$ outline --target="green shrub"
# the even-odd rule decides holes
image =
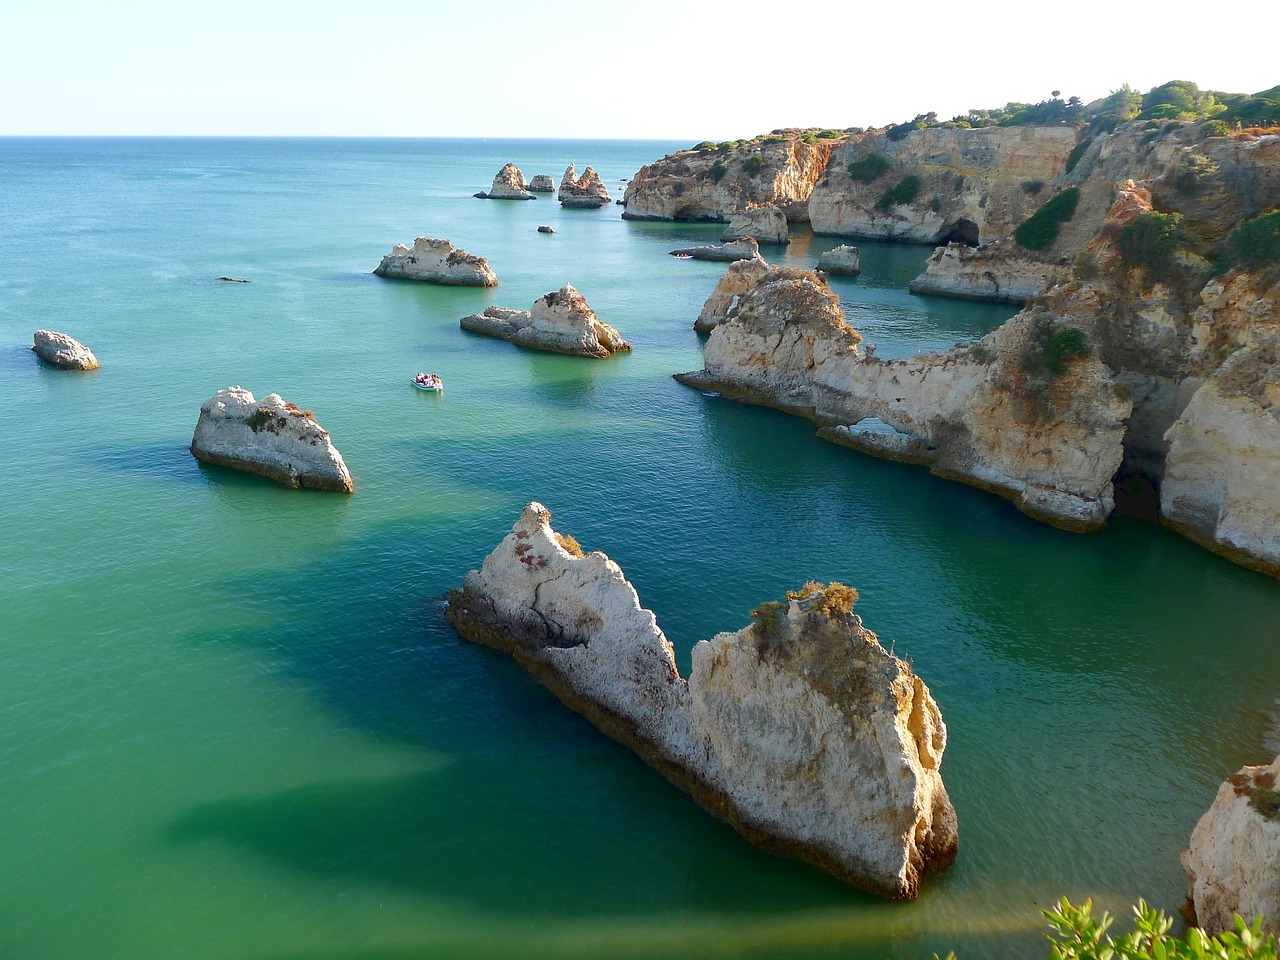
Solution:
[[[1175,265],[1174,256],[1181,238],[1180,227],[1182,216],[1176,213],[1165,214],[1156,212],[1148,212],[1139,215],[1122,229],[1118,239],[1119,250],[1126,264],[1131,267],[1143,266],[1149,279],[1165,279],[1172,273]]]
[[[766,165],[764,158],[758,155],[753,155],[746,160],[744,164],[744,170],[749,175],[754,176],[761,172]]]
[[[1216,137],[1224,137],[1230,135],[1230,126],[1227,121],[1219,119],[1206,121],[1201,128],[1201,136],[1205,138]]]
[[[1097,256],[1089,250],[1082,250],[1076,257],[1073,263],[1073,272],[1076,277],[1083,280],[1087,280],[1095,278],[1101,270]]]
[[[820,612],[829,617],[847,615],[851,613],[859,597],[857,589],[835,581],[825,585],[817,581],[809,581],[799,590],[787,591],[786,596],[787,600],[806,600],[816,594],[820,594],[820,600],[815,602],[809,609]]]
[[[716,149],[716,143],[711,141],[702,141],[695,145],[693,149],[696,151],[704,151]]]
[[[719,183],[726,174],[728,170],[728,166],[723,161],[717,161],[710,169],[709,173],[714,182]]]
[[[1079,198],[1079,190],[1075,187],[1068,187],[1047,201],[1015,230],[1015,240],[1022,247],[1029,250],[1042,250],[1048,247],[1056,238],[1060,225],[1071,220],[1075,213]]]
[[[882,210],[888,210],[894,206],[910,203],[919,193],[920,183],[919,176],[909,175],[900,180],[895,186],[886,190],[877,203],[877,207]]]
[[[889,163],[882,155],[871,153],[866,156],[852,161],[848,165],[849,176],[856,182],[870,183],[882,176],[889,168]]]
[[[770,637],[775,636],[780,632],[782,603],[778,601],[768,601],[761,604],[749,613],[754,620],[753,633],[759,637]]]
[[[1077,143],[1070,153],[1065,163],[1065,172],[1069,174],[1073,171],[1076,166],[1093,141],[1093,136],[1086,136]]]
[[[268,407],[259,407],[257,411],[246,419],[245,423],[255,433],[259,432],[266,424],[268,420],[274,417],[274,411]]]
[[[1034,195],[1040,193],[1044,186],[1044,182],[1039,180],[1028,180],[1022,182],[1021,187],[1022,191],[1029,195]]]
[[[1242,222],[1228,236],[1224,253],[1219,262],[1219,268],[1223,270],[1236,269],[1258,271],[1280,262],[1280,210]]]
[[[1022,371],[1031,376],[1046,372],[1052,376],[1059,376],[1066,372],[1068,361],[1090,355],[1091,347],[1084,331],[1073,327],[1057,328],[1056,324],[1046,317],[1032,329],[1020,364]]]

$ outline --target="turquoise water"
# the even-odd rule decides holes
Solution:
[[[1261,728],[1278,690],[1280,586],[1133,518],[1085,538],[1039,526],[992,496],[817,441],[808,422],[699,395],[669,377],[702,364],[692,321],[723,267],[667,257],[671,247],[714,240],[716,227],[622,222],[618,208],[565,212],[550,199],[511,204],[471,199],[509,159],[530,175],[594,164],[610,188],[677,144],[610,142],[0,140],[0,440],[7,494],[0,502],[0,954],[7,958],[406,960],[411,957],[925,957],[954,948],[963,958],[1046,956],[1038,910],[1065,892],[1120,912],[1140,896],[1172,911],[1185,893],[1178,854],[1224,775],[1267,758]],[[943,772],[961,821],[960,859],[913,904],[881,903],[801,865],[761,854],[551,697],[503,656],[461,642],[443,619],[441,597],[487,554],[534,497],[553,509],[556,526],[617,559],[686,661],[693,642],[744,623],[750,607],[810,578],[843,580],[861,588],[860,614],[930,685],[951,730]],[[312,408],[347,460],[358,488],[353,497],[295,491],[194,461],[186,450],[201,402],[232,383]],[[865,242],[861,278],[834,281],[851,319],[884,358],[981,336],[1011,310],[905,294],[927,249]],[[601,363],[533,353],[459,331],[457,318],[491,303],[520,307],[569,281],[635,345],[634,354]],[[449,289],[372,277],[381,254],[421,233],[488,257],[502,284],[495,290]],[[27,348],[39,327],[62,329],[92,346],[104,366],[93,374],[65,374],[40,366]],[[837,241],[802,237],[771,258],[806,266]],[[416,393],[407,379],[419,368],[442,373],[445,396]]]

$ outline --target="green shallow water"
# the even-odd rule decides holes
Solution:
[[[1121,911],[1140,896],[1172,911],[1185,892],[1178,854],[1221,779],[1244,763],[1268,759],[1261,730],[1277,694],[1279,585],[1135,519],[1083,538],[1038,526],[995,497],[817,441],[810,423],[691,392],[669,376],[702,365],[692,320],[723,267],[667,257],[671,247],[715,240],[717,227],[621,222],[618,208],[565,212],[551,199],[512,204],[471,198],[508,159],[531,175],[594,164],[610,188],[677,144],[551,142],[0,140],[0,440],[7,494],[0,502],[0,852],[0,953],[9,958],[388,960],[415,957],[925,957],[954,948],[964,957],[1045,956],[1038,911],[1064,892]],[[913,904],[886,904],[753,848],[556,701],[503,656],[461,642],[442,616],[442,601],[536,497],[554,510],[556,526],[617,560],[686,661],[695,641],[743,624],[751,606],[811,578],[844,580],[861,588],[860,614],[930,685],[951,731],[943,772],[961,821],[960,859]],[[313,408],[350,465],[358,490],[352,498],[296,491],[195,462],[186,451],[201,401],[231,383]],[[1011,309],[907,295],[926,248],[863,243],[863,276],[834,282],[852,321],[886,358],[981,336]],[[635,353],[603,363],[533,353],[458,330],[457,318],[491,303],[520,307],[568,281],[633,342]],[[368,273],[394,242],[439,235],[491,260],[502,285],[484,292],[382,280]],[[95,349],[103,369],[78,376],[42,368],[26,348],[38,327],[66,330]],[[802,237],[771,259],[806,266],[837,240]],[[407,380],[419,368],[443,374],[446,396],[417,394]]]

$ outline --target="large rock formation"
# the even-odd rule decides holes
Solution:
[[[593,208],[606,205],[611,201],[607,191],[598,173],[589,165],[580,177],[576,176],[575,164],[570,163],[566,169],[557,194],[558,199],[563,207]]]
[[[815,183],[825,170],[834,150],[844,141],[844,136],[806,140],[804,130],[782,130],[735,144],[707,144],[672,154],[642,168],[632,179],[624,194],[624,220],[724,221],[761,205],[774,205],[781,209],[789,223],[809,221],[808,202]]]
[[[541,193],[554,193],[556,190],[556,186],[553,176],[546,174],[540,174],[534,176],[530,181],[527,187],[527,191]]]
[[[1007,255],[1006,251],[1011,241],[996,241],[986,247],[973,247],[956,241],[937,247],[926,262],[925,271],[909,284],[909,292],[997,302],[1023,303],[1049,289],[1054,278],[1066,275],[1066,270],[1061,263]]]
[[[789,240],[789,230],[785,214],[780,208],[773,204],[763,204],[735,213],[731,218],[728,226],[721,236],[723,242],[752,238],[759,243],[778,244],[787,244]]]
[[[372,272],[379,276],[419,280],[447,285],[490,287],[498,284],[497,277],[485,259],[455,248],[449,240],[418,237],[411,249],[403,244],[396,244],[388,255],[384,256],[378,267]]]
[[[600,551],[585,556],[551,529],[546,508],[531,502],[510,533],[449,599],[448,616],[465,638],[507,651],[568,705],[588,717],[605,733],[626,745],[750,840],[768,849],[807,860],[844,880],[886,897],[915,898],[923,875],[951,864],[957,849],[956,819],[939,771],[947,730],[927,688],[906,663],[885,651],[852,611],[855,591],[811,584],[782,604],[762,604],[757,624],[695,645],[688,680],[678,673],[673,648],[616,564]]]
[[[529,195],[526,181],[522,172],[515,164],[508,162],[498,173],[495,177],[488,193],[481,192],[474,195],[478,198],[514,200],[532,200],[536,198]]]
[[[858,247],[846,244],[838,246],[821,254],[817,264],[817,270],[831,275],[856,276],[860,274],[860,251]]]
[[[99,363],[96,357],[88,347],[66,334],[48,330],[38,330],[34,333],[32,350],[43,360],[61,369],[88,371],[98,369]]]
[[[1263,917],[1263,930],[1280,937],[1280,872],[1276,868],[1280,860],[1280,792],[1276,791],[1280,764],[1280,758],[1267,766],[1246,766],[1222,784],[1211,807],[1198,822],[1182,860],[1189,879],[1189,899],[1194,909],[1198,926],[1210,933],[1234,930],[1233,915],[1238,914],[1251,924],[1258,915]]]
[[[670,255],[678,257],[718,262],[726,262],[757,259],[760,255],[757,242],[751,236],[739,240],[718,245],[703,245],[670,251]]]
[[[727,269],[706,301],[694,324],[696,332],[709,332],[734,313],[739,298],[757,285],[771,267],[763,258],[758,256],[752,259],[734,262]]]
[[[630,351],[631,347],[613,327],[600,321],[585,299],[571,284],[549,294],[534,303],[528,312],[499,307],[489,307],[482,313],[465,317],[459,322],[462,329],[507,340],[522,346],[585,357],[607,358],[614,353]]]
[[[258,402],[249,391],[237,386],[218,391],[202,405],[190,449],[197,459],[264,476],[290,487],[301,487],[350,493],[354,488],[351,476],[341,456],[332,443],[327,432],[318,425],[311,411],[303,410],[272,393]]]
[[[975,345],[898,361],[880,362],[860,355],[860,335],[847,325],[835,294],[812,272],[771,268],[712,332],[704,350],[704,370],[676,377],[683,383],[813,418],[826,427],[822,436],[871,454],[922,463],[938,474],[999,493],[1032,516],[1063,528],[1083,531],[1102,526],[1114,505],[1112,479],[1123,458],[1122,436],[1132,403],[1106,366],[1089,356],[1058,357],[1056,344],[1073,341],[1064,327],[1044,311],[1022,315]]]

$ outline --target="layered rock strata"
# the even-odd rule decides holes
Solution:
[[[997,241],[989,246],[976,248],[960,243],[951,243],[937,247],[926,262],[925,270],[909,284],[909,292],[979,300],[1022,304],[1048,289],[1055,278],[1064,276],[1068,270],[1060,263],[1007,255],[1008,241]]]
[[[705,302],[694,324],[695,331],[704,333],[709,332],[732,315],[741,296],[755,287],[770,269],[769,264],[762,258],[758,256],[748,260],[742,260],[731,263]]]
[[[1275,868],[1280,861],[1280,794],[1277,790],[1280,763],[1280,758],[1266,766],[1246,766],[1223,782],[1209,810],[1203,815],[1192,834],[1189,848],[1181,858],[1189,879],[1189,899],[1194,909],[1197,925],[1210,934],[1234,930],[1233,915],[1238,914],[1251,924],[1257,916],[1263,917],[1263,930],[1280,937],[1280,872]]]
[[[734,214],[721,237],[722,242],[726,242],[751,238],[760,243],[783,245],[789,243],[789,230],[785,214],[778,206],[770,204],[752,207]]]
[[[351,493],[354,489],[353,481],[343,459],[312,413],[285,401],[277,394],[270,394],[259,401],[247,390],[237,386],[218,391],[202,405],[190,449],[196,459],[264,476],[287,486]]]
[[[572,355],[604,359],[615,353],[631,351],[631,345],[611,326],[601,321],[582,296],[571,284],[549,294],[534,303],[528,312],[500,307],[489,307],[482,313],[465,317],[459,322],[462,329],[507,340],[522,346]]]
[[[554,193],[556,190],[556,186],[553,176],[546,174],[540,174],[533,177],[529,182],[527,189],[530,192],[545,193]]]
[[[33,335],[33,345],[31,349],[43,360],[60,369],[86,371],[99,369],[99,362],[91,350],[77,340],[64,333],[47,330],[37,330]]]
[[[718,245],[703,245],[670,251],[670,255],[683,258],[720,262],[728,262],[740,260],[750,260],[759,258],[759,246],[753,237],[747,237],[739,240]]]
[[[566,169],[557,193],[558,200],[564,207],[591,208],[603,206],[610,203],[610,198],[606,188],[598,174],[592,167],[588,166],[579,178],[576,174],[575,164],[570,163]]]
[[[730,316],[713,329],[704,349],[704,370],[676,376],[682,383],[812,418],[824,426],[823,437],[876,455],[922,463],[941,476],[966,482],[1009,498],[1025,513],[1062,528],[1083,531],[1103,526],[1115,503],[1112,479],[1123,458],[1122,437],[1132,404],[1107,367],[1092,357],[1075,357],[1057,374],[1027,371],[1062,327],[1044,312],[1018,317],[976,345],[885,363],[863,356],[857,347],[862,337],[846,323],[837,297],[815,273],[773,268],[739,298]],[[881,423],[901,436],[887,437]]]
[[[503,166],[494,179],[489,192],[476,193],[475,197],[485,199],[520,200],[532,200],[536,198],[529,195],[527,191],[527,183],[521,170],[510,162]]]
[[[925,874],[951,864],[957,849],[956,818],[938,770],[946,744],[946,726],[927,688],[905,662],[886,652],[852,611],[853,591],[809,585],[787,604],[764,605],[760,623],[695,645],[689,678],[680,677],[671,645],[618,566],[601,552],[571,554],[550,526],[548,510],[530,502],[512,531],[449,598],[448,616],[463,637],[508,652],[566,703],[640,756],[747,838],[766,849],[804,859],[861,888],[892,898],[913,899]]]
[[[624,220],[725,221],[756,206],[773,205],[780,209],[789,223],[809,221],[808,198],[837,146],[844,142],[844,136],[807,142],[804,130],[782,130],[738,144],[706,145],[672,154],[642,168],[632,179],[624,194]]]
[[[447,285],[489,287],[498,285],[497,277],[485,258],[473,255],[454,247],[449,240],[418,237],[412,248],[397,243],[373,271],[377,276],[417,280]]]
[[[840,245],[820,255],[817,265],[817,270],[831,275],[850,276],[856,276],[860,274],[860,251],[858,247],[851,245]]]

